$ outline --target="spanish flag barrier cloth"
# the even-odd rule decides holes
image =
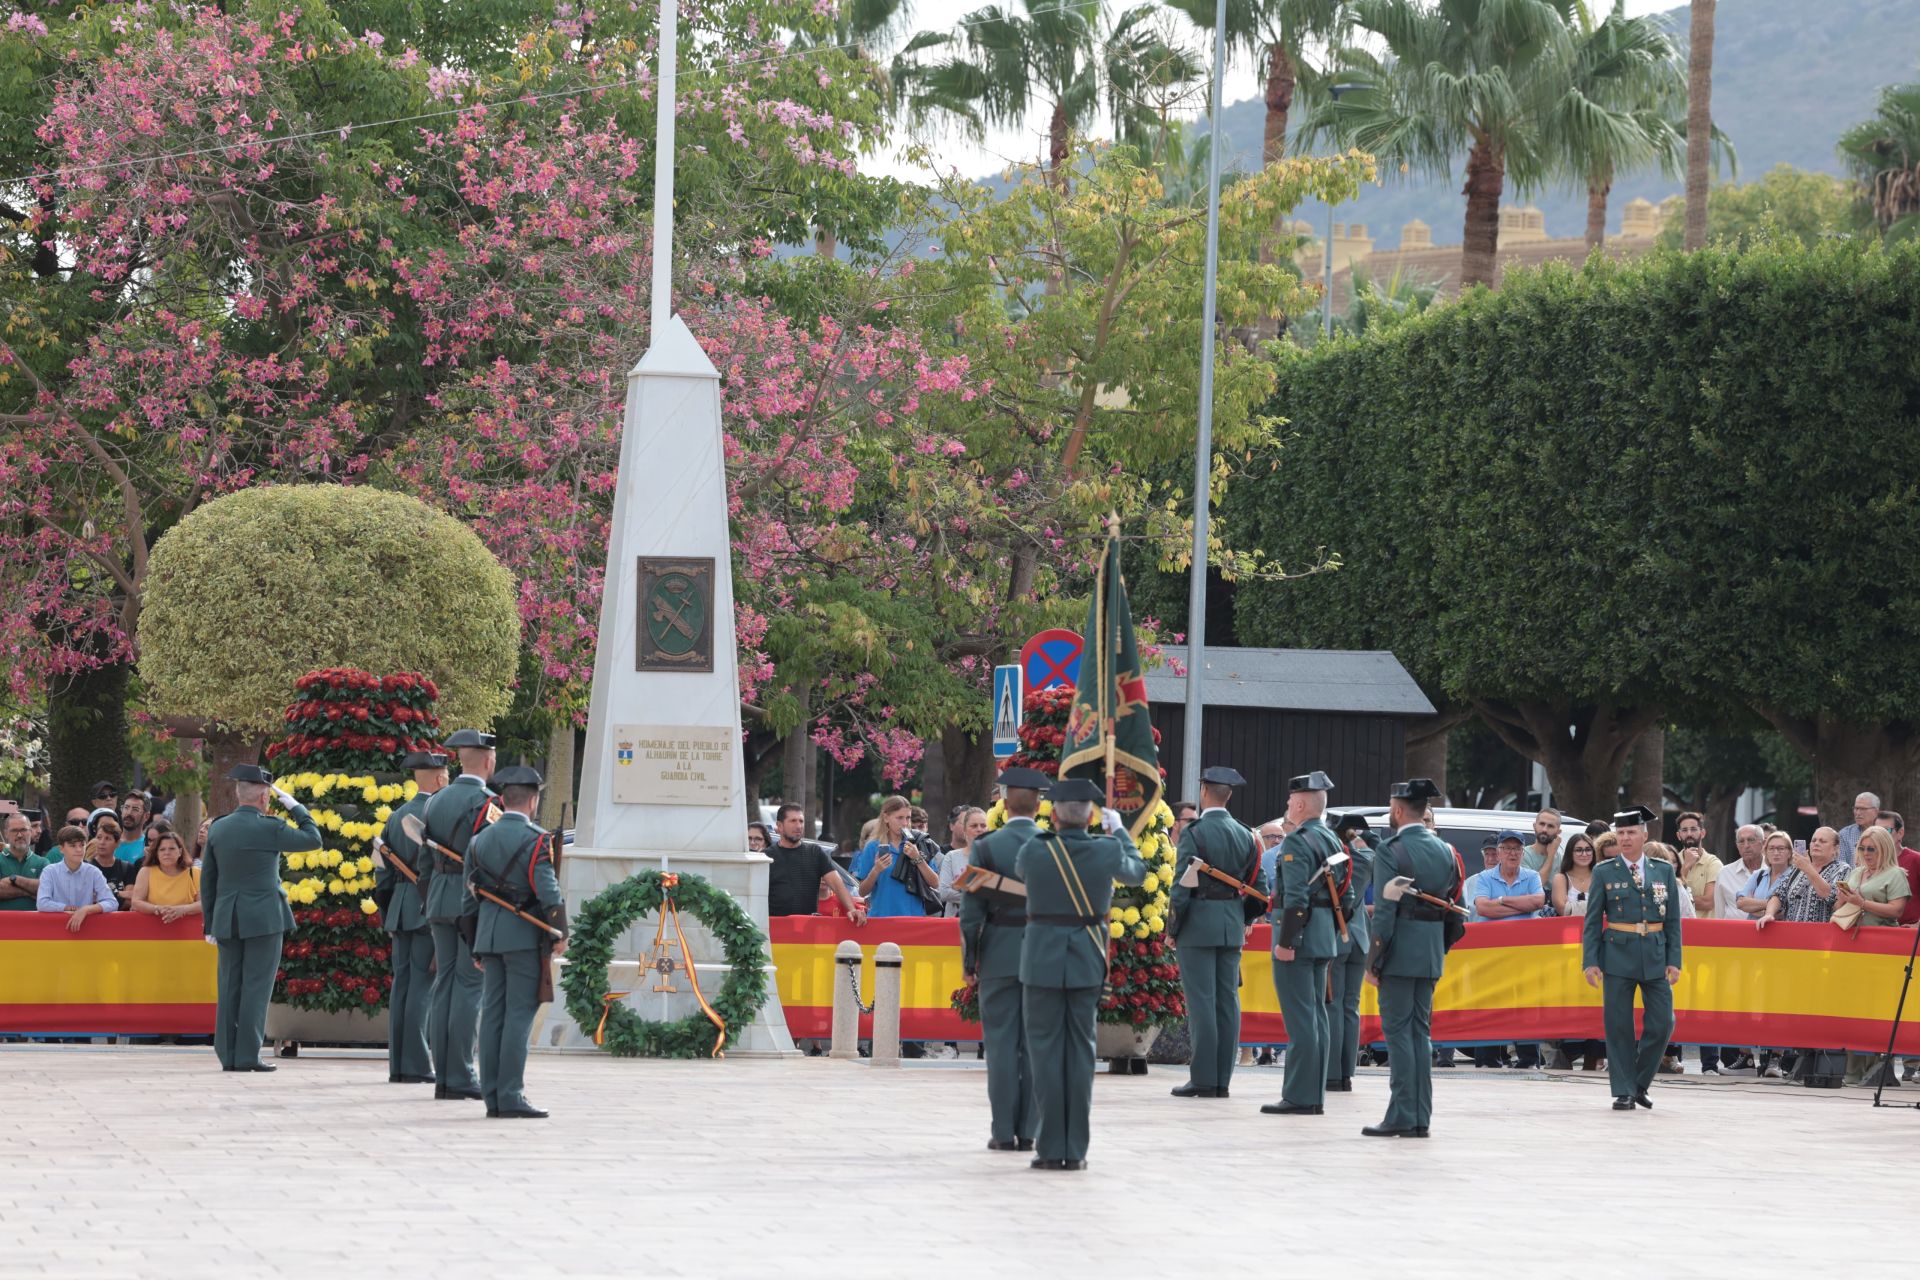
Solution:
[[[1776,923],[1758,932],[1750,922],[1689,920],[1684,923],[1685,969],[1675,992],[1676,1042],[1883,1051],[1914,935],[1903,928],[1864,928],[1849,936],[1832,925]],[[117,914],[88,919],[80,934],[67,933],[64,914],[11,912],[0,916],[0,1033],[211,1034],[214,1013],[216,950],[202,941],[197,917],[166,925],[148,915]],[[1452,953],[1436,993],[1435,1040],[1457,1044],[1603,1038],[1600,992],[1583,981],[1578,919],[1475,923]],[[952,1012],[949,998],[963,983],[957,919],[884,917],[859,928],[842,918],[808,916],[773,919],[771,937],[778,989],[790,1031],[796,1038],[830,1035],[836,945],[849,938],[863,947],[861,989],[868,1001],[876,988],[872,952],[883,941],[902,947],[902,1034],[905,1039],[978,1040],[981,1029]],[[1242,957],[1242,1041],[1283,1044],[1287,1037],[1272,984],[1269,929],[1256,926]],[[1920,992],[1914,992],[1894,1046],[1897,1053],[1920,1055]],[[1362,1038],[1378,1041],[1377,993],[1367,986],[1362,995]]]

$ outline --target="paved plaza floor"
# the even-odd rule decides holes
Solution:
[[[1432,1140],[1364,1140],[1357,1131],[1384,1110],[1385,1073],[1364,1071],[1321,1119],[1264,1117],[1256,1107],[1278,1095],[1279,1071],[1243,1068],[1228,1101],[1170,1099],[1180,1069],[1098,1079],[1088,1173],[1034,1172],[1023,1155],[988,1153],[983,1069],[967,1059],[884,1069],[819,1059],[665,1063],[537,1054],[529,1067],[529,1096],[555,1113],[549,1122],[486,1121],[478,1103],[432,1102],[429,1087],[386,1084],[383,1058],[311,1052],[268,1076],[219,1073],[208,1050],[70,1045],[0,1048],[10,1101],[2,1133],[7,1209],[0,1216],[0,1276],[844,1276],[857,1277],[1163,1275],[1393,1276],[1870,1274],[1891,1264],[1886,1231],[1920,1217],[1914,1206],[1920,1111],[1871,1108],[1865,1091],[1821,1092],[1750,1078],[1660,1080],[1653,1112],[1612,1113],[1603,1076],[1544,1076],[1462,1069],[1437,1073]],[[1850,1223],[1881,1242],[1843,1264]]]

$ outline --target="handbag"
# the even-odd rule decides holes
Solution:
[[[1830,918],[1831,922],[1842,930],[1850,933],[1860,928],[1864,915],[1864,909],[1859,903],[1841,903],[1833,912]]]

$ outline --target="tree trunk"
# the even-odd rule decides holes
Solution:
[[[799,698],[801,702],[802,719],[786,736],[782,760],[782,798],[784,802],[797,804],[805,808],[808,802],[807,787],[807,754],[813,745],[810,738],[810,692],[804,683],[799,688]],[[815,815],[810,810],[806,815],[810,821]]]
[[[1737,803],[1744,792],[1744,788],[1718,788],[1711,791],[1702,811],[1707,823],[1706,849],[1728,862],[1737,856],[1735,837],[1736,826],[1735,817]]]
[[[1684,217],[1684,249],[1689,252],[1704,248],[1707,239],[1712,117],[1711,112],[1711,84],[1716,0],[1691,0],[1688,67],[1687,163]]]
[[[550,732],[545,773],[546,785],[542,795],[539,820],[546,829],[558,831],[571,824],[575,811],[574,777],[575,773],[576,735],[571,719],[563,716],[557,719]]]
[[[1588,205],[1585,244],[1588,254],[1604,245],[1610,184],[1610,179],[1605,182],[1590,184],[1588,190]]]
[[[1544,765],[1557,809],[1582,821],[1609,819],[1616,810],[1620,777],[1630,751],[1641,734],[1664,717],[1660,708],[1620,708],[1594,704],[1501,703],[1478,699],[1472,703],[1484,721],[1509,747]]]
[[[1628,805],[1643,805],[1656,815],[1655,831],[1659,830],[1659,815],[1663,814],[1665,797],[1664,786],[1665,739],[1663,727],[1656,725],[1643,731],[1635,741],[1631,758],[1631,774],[1628,793]]]
[[[1264,98],[1266,109],[1263,143],[1263,167],[1271,165],[1284,157],[1290,110],[1295,95],[1296,79],[1294,64],[1284,43],[1277,41],[1269,44]]]
[[[182,791],[175,797],[173,824],[191,855],[203,812],[202,800],[198,791]]]
[[[924,804],[936,834],[944,843],[947,833],[941,819],[955,801],[952,797],[953,788],[949,783],[948,763],[943,734],[942,738],[930,738],[925,741],[919,776]]]
[[[1459,290],[1463,292],[1475,285],[1494,286],[1498,243],[1499,209],[1504,183],[1504,150],[1490,139],[1482,137],[1476,140],[1469,154],[1465,187],[1466,204]]]
[[[1812,765],[1814,798],[1822,824],[1840,828],[1852,822],[1852,801],[1861,791],[1877,794],[1882,806],[1900,811],[1913,829],[1913,812],[1920,809],[1920,725],[1906,722],[1860,727],[1825,718],[1807,720],[1760,708],[1760,712],[1784,734],[1792,746]]]
[[[1404,771],[1407,778],[1428,777],[1442,793],[1442,804],[1446,803],[1447,783],[1447,757],[1451,731],[1470,717],[1471,711],[1462,709],[1441,712],[1431,717],[1409,717],[1406,730]]]
[[[1053,107],[1049,127],[1049,181],[1058,189],[1064,188],[1066,179],[1066,167],[1071,151],[1071,127],[1063,101],[1056,101]]]
[[[127,742],[125,707],[130,664],[112,663],[76,672],[50,689],[48,700],[48,741],[52,811],[64,815],[67,809],[82,805],[91,806],[88,793],[95,783],[105,780],[120,788],[127,784],[132,764]]]
[[[943,792],[937,797],[928,791],[929,815],[944,837],[946,816],[955,805],[968,804],[986,808],[998,770],[992,747],[991,733],[983,731],[974,735],[960,729],[948,728],[937,743],[943,766]],[[930,753],[936,744],[929,743]]]
[[[817,256],[830,259],[835,257],[837,252],[837,235],[832,229],[822,226],[816,226],[814,230],[815,246],[815,252]]]
[[[235,765],[257,763],[266,740],[228,733],[210,734],[206,738],[211,758],[212,775],[209,794],[208,817],[219,818],[237,808],[234,783],[227,775]]]

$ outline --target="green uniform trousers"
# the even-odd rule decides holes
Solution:
[[[404,1076],[430,1076],[433,1070],[426,1031],[431,1000],[433,942],[429,929],[398,931],[390,934],[392,983],[389,995],[389,1080]]]
[[[1382,1126],[1389,1129],[1403,1129],[1429,1126],[1432,1112],[1432,1059],[1430,1038],[1435,978],[1383,976],[1378,984],[1383,1037],[1388,1047],[1390,1076],[1388,1108]]]
[[[259,1064],[267,1009],[275,982],[284,935],[276,932],[244,939],[222,939],[217,942],[217,1001],[214,1041],[216,1057],[223,1068],[243,1068]]]
[[[997,1143],[1035,1137],[1037,1110],[1027,1045],[1022,982],[1017,977],[981,978],[978,993],[986,1057],[987,1083],[991,1114],[990,1138]]]
[[[1045,1160],[1080,1160],[1086,1157],[1089,1140],[1089,1117],[1095,1068],[1096,1022],[1101,988],[1064,988],[1023,987],[1025,1029],[1037,1112],[1036,1157]]]
[[[453,1089],[474,1089],[479,1084],[473,1058],[481,991],[481,972],[475,968],[469,947],[453,922],[430,924],[434,969],[427,1026],[437,1086]]]
[[[1273,962],[1274,983],[1281,1008],[1287,1037],[1282,1096],[1284,1101],[1297,1105],[1324,1105],[1329,1043],[1325,990],[1329,965],[1329,959],[1299,959]]]
[[[1672,986],[1663,975],[1647,981],[1608,974],[1603,976],[1604,1021],[1610,1084],[1614,1097],[1629,1097],[1648,1090],[1669,1042],[1674,1023]],[[1634,1015],[1634,995],[1637,988],[1644,1006],[1643,1028],[1636,1041]]]
[[[519,950],[481,956],[483,975],[479,1033],[479,1086],[488,1110],[525,1108],[524,1079],[532,1022],[538,1007],[539,965],[545,953],[540,950]]]
[[[1360,1024],[1359,1008],[1366,970],[1366,953],[1350,949],[1329,963],[1330,997],[1327,1003],[1328,1031],[1328,1056],[1327,1079],[1344,1080],[1352,1077],[1358,1063]]]
[[[1204,1088],[1228,1088],[1239,1046],[1241,947],[1179,946],[1177,952],[1191,1041],[1190,1084]]]

